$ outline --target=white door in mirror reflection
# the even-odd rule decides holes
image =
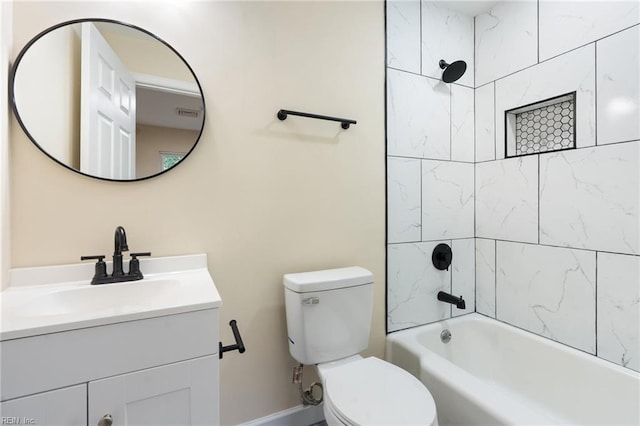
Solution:
[[[135,165],[136,103],[135,80],[93,24],[85,22],[82,26],[81,92],[81,123],[80,168],[83,173],[110,179],[136,179]]]

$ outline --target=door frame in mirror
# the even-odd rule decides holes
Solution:
[[[186,159],[194,150],[200,141],[206,122],[206,106],[204,92],[197,76],[190,65],[180,53],[168,43],[159,37],[149,31],[135,25],[116,20],[104,18],[80,18],[59,23],[48,28],[42,31],[28,41],[25,46],[21,49],[11,67],[9,78],[8,96],[15,118],[26,135],[35,146],[53,161],[67,169],[84,176],[100,180],[114,182],[137,182],[153,178],[166,173],[176,167]],[[193,77],[200,93],[202,104],[202,125],[199,130],[198,135],[190,149],[181,160],[170,168],[165,170],[161,170],[157,173],[133,179],[122,179],[122,180],[107,178],[84,173],[59,160],[45,150],[29,131],[18,111],[14,90],[16,74],[22,59],[32,45],[33,45],[45,35],[59,28],[75,24],[79,24],[85,22],[95,22],[116,24],[142,32],[161,43],[172,51],[185,65]]]

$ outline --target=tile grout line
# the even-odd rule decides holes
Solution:
[[[537,66],[548,61],[559,58],[564,55],[586,47],[592,44],[596,44],[598,42],[635,27],[640,26],[640,22],[639,24],[635,24],[605,36],[581,45],[562,52],[556,55],[542,60],[535,64],[527,66],[523,68],[509,73],[497,78],[490,80],[478,85],[478,88],[489,84],[492,82],[496,82],[511,76],[518,73],[529,69]]]
[[[594,111],[594,121],[595,119],[594,128],[594,139],[595,147],[598,147],[598,69],[597,65],[598,61],[597,56],[598,40],[594,44]],[[594,355],[598,358],[598,282],[598,251],[595,251],[595,273],[594,306],[594,341],[595,339]],[[577,120],[577,105],[574,114],[574,120]],[[576,133],[577,131],[577,122],[576,124]]]
[[[563,246],[556,245],[531,242],[513,240],[509,240],[500,238],[490,237],[476,237],[480,239],[490,240],[494,240],[498,242],[502,242],[506,243],[517,244],[529,245],[541,247],[554,248],[572,250],[576,250],[586,252],[596,252],[615,255],[627,256],[640,257],[640,253],[635,254],[635,253],[608,251],[596,249],[583,248],[579,247]]]
[[[452,161],[453,157],[453,146],[452,142],[453,136],[453,92],[452,87],[449,87],[449,119],[450,123],[449,128],[449,149],[449,160],[447,161]]]
[[[631,143],[636,143],[640,142],[640,139],[635,139],[631,140],[628,140],[597,145],[578,147],[566,149],[562,149],[553,151],[547,151],[539,153],[529,154],[499,159],[491,160],[485,160],[479,161],[475,164],[481,164],[499,161],[516,159],[522,157],[537,155],[546,155],[555,154],[561,152],[570,152],[583,150],[587,149],[602,148],[609,146]]]
[[[594,136],[594,141],[595,145],[593,146],[598,146],[598,130],[597,132],[598,126],[598,69],[597,65],[598,61],[597,46],[597,41],[594,45],[594,90],[594,101],[595,105],[594,112],[594,121],[595,119],[594,128],[595,133]],[[574,120],[576,120],[577,107],[574,113]],[[576,126],[575,126],[577,131],[577,124]]]
[[[536,30],[537,42],[537,62],[539,65],[540,61],[540,0],[537,0],[537,26]]]
[[[442,239],[438,239],[416,240],[407,241],[391,242],[387,245],[397,245],[408,244],[429,243],[447,241],[459,241],[473,239],[476,237],[470,236],[466,237],[459,237],[453,238],[449,237],[445,237]],[[487,239],[486,237],[481,239]]]
[[[412,75],[418,77],[420,77],[436,81],[437,82],[441,82],[441,78],[433,77],[428,75],[420,74],[410,71],[390,66],[387,66],[388,69],[399,72]],[[470,89],[474,89],[474,87],[469,86],[454,82],[450,83],[446,83],[449,85],[454,86],[464,87]]]
[[[448,162],[464,164],[474,164],[476,163],[470,161],[450,160],[439,158],[418,157],[414,157],[405,155],[402,155],[388,154],[388,157],[406,159],[411,159],[422,160],[435,161]]]
[[[388,195],[389,187],[388,183],[389,175],[388,168],[389,164],[388,145],[388,113],[387,109],[388,97],[388,36],[387,24],[388,10],[388,2],[384,1],[384,8],[385,57],[384,78],[384,92],[383,96],[384,106],[384,131],[385,167],[385,249],[384,258],[385,272],[384,313],[384,322],[385,336],[389,334],[388,319],[388,314],[389,310],[388,305],[389,277],[388,270],[389,234],[389,214]]]
[[[496,127],[497,113],[496,115],[497,102],[496,97],[497,99],[496,92],[496,83],[494,80],[493,85],[493,127],[494,149],[494,159],[489,161],[494,161],[498,160],[497,155],[497,146],[498,144],[496,131],[497,125]]]
[[[448,267],[450,268],[449,281],[449,293],[453,295],[453,282],[454,268],[452,264]],[[451,303],[449,306],[449,317],[453,319],[453,306]],[[452,240],[448,240],[449,245],[453,253],[453,242]]]
[[[419,33],[419,47],[419,70],[421,76],[423,73],[423,65],[422,44],[423,35],[422,30],[422,0],[420,0],[419,3],[419,26],[420,24]]]
[[[424,238],[424,234],[423,233],[424,229],[423,224],[423,210],[424,206],[423,175],[423,164],[424,160],[420,160],[420,173],[419,177],[420,199],[420,242],[422,242]]]
[[[594,325],[595,337],[595,341],[594,354],[597,358],[598,354],[598,250],[595,253],[595,289],[594,293],[595,301],[594,306],[595,312],[594,319],[595,323]]]
[[[476,172],[477,150],[477,134],[476,125],[477,121],[476,116],[476,89],[474,88],[473,93],[473,127],[474,131],[473,136],[473,208],[473,247],[474,251],[473,260],[473,278],[474,312],[477,312],[477,302],[478,298],[477,295],[478,291],[477,282],[477,250],[476,227],[477,222],[476,211],[477,206],[476,193]],[[475,16],[474,18],[474,85],[475,87]]]
[[[537,182],[538,186],[537,191],[537,206],[538,210],[537,215],[537,219],[538,225],[537,223],[538,245],[539,245],[541,241],[540,239],[541,233],[540,226],[541,228],[541,221],[540,217],[541,213],[541,206],[540,208],[541,200],[541,184],[540,186],[541,178],[541,163],[540,154],[537,157]]]
[[[494,318],[498,318],[497,292],[497,282],[498,274],[497,263],[498,255],[497,251],[498,241],[493,239],[494,243]]]

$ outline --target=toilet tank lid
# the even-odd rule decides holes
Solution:
[[[373,283],[373,274],[368,270],[364,268],[355,266],[357,267],[349,267],[309,272],[299,273],[285,274],[283,282],[286,288],[297,293],[302,293],[329,290],[364,285]]]

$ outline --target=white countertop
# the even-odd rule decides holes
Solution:
[[[144,275],[144,280],[96,285],[89,284],[94,272],[94,263],[14,269],[10,271],[10,287],[0,294],[0,341],[142,319],[220,307],[223,302],[208,271],[206,254],[140,259],[140,268]],[[112,270],[109,261],[108,271]]]

